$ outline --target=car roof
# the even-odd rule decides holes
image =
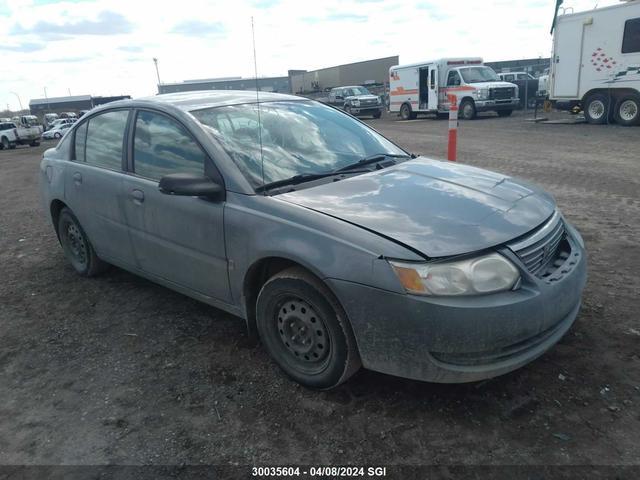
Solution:
[[[207,108],[241,104],[256,103],[256,92],[249,90],[236,90],[214,91],[194,91],[164,94],[131,100],[123,100],[111,102],[103,106],[108,107],[127,107],[143,106],[153,104],[163,104],[170,105],[185,111],[192,111]],[[259,92],[258,96],[260,103],[264,102],[283,101],[293,101],[309,100],[306,98],[292,95],[267,92]]]

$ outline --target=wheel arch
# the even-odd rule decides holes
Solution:
[[[614,88],[594,88],[588,91],[582,96],[581,100],[581,104],[584,108],[586,102],[590,96],[597,94],[601,94],[605,95],[609,97],[611,101],[615,102],[621,97],[627,95],[633,95],[640,96],[640,92],[636,89],[629,87],[618,87]]]
[[[63,208],[68,208],[68,206],[62,201],[58,199],[53,199],[50,204],[50,214],[56,235],[59,240],[58,223],[60,213]]]
[[[242,288],[242,305],[245,310],[245,320],[249,339],[253,342],[258,342],[258,337],[256,319],[256,305],[259,292],[267,281],[276,274],[287,269],[295,267],[300,268],[313,277],[325,287],[334,297],[339,304],[341,303],[338,297],[329,284],[323,280],[323,275],[314,268],[298,260],[295,260],[285,255],[271,255],[257,260],[252,263],[247,270],[244,276]]]

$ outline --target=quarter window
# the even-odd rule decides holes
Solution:
[[[640,18],[636,18],[634,19],[630,19],[625,22],[625,26],[624,31],[622,47],[622,53],[629,53],[640,52]]]
[[[114,170],[120,170],[122,163],[123,148],[125,132],[129,110],[119,110],[105,113],[94,117],[89,120],[87,128],[85,154],[84,161],[88,164]]]
[[[75,160],[81,162],[85,162],[85,155],[86,139],[88,122],[85,122],[77,128],[75,134],[74,146],[75,152]]]
[[[155,180],[159,180],[162,176],[173,173],[190,173],[203,175],[206,155],[183,127],[166,116],[146,111],[140,111],[137,116],[134,140],[134,172],[143,177]]]

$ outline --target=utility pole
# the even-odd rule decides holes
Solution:
[[[157,57],[153,57],[153,61],[155,66],[157,76],[158,88],[158,93],[160,93],[160,87],[161,83],[158,66],[158,59]]]
[[[22,103],[19,94],[15,92],[10,92],[13,94],[17,97],[19,103],[20,109],[21,112],[23,109]]]
[[[47,112],[50,112],[50,107],[47,94],[47,89],[45,85],[44,89],[44,93],[46,101],[47,107]]]

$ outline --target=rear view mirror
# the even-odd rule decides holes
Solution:
[[[213,180],[207,177],[198,175],[183,173],[176,173],[167,175],[161,178],[159,184],[160,191],[165,194],[185,196],[196,196],[205,197],[213,199],[222,199],[224,196],[224,188]]]

